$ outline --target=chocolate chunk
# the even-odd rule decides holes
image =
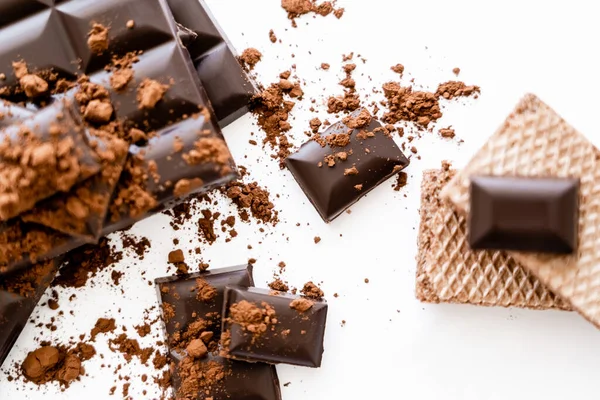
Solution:
[[[271,290],[227,286],[225,290],[225,301],[223,309],[223,354],[233,359],[253,362],[282,363],[312,367],[320,367],[324,349],[323,344],[328,307],[326,301],[315,301],[285,293],[272,294]]]
[[[579,179],[541,178],[529,178],[476,176],[471,178],[471,201],[469,223],[469,243],[473,249],[487,249],[510,250],[528,252],[569,254],[576,251],[578,240],[579,206]]]
[[[335,124],[312,140],[304,144],[298,151],[287,158],[286,164],[303,190],[323,219],[327,222],[331,221],[371,190],[396,173],[408,166],[409,161],[390,137],[384,134],[383,130],[376,130],[382,126],[374,119],[365,117],[365,110],[357,110],[346,119]],[[324,159],[328,159],[329,168],[319,167]],[[359,127],[351,130],[346,123]],[[362,190],[354,189],[359,184]],[[337,154],[338,160],[333,159]]]
[[[246,363],[226,359],[218,356],[218,345],[221,335],[221,313],[223,305],[225,287],[230,284],[244,287],[253,286],[252,267],[249,265],[215,270],[175,277],[160,278],[156,280],[157,288],[165,319],[167,337],[173,369],[173,383],[177,398],[211,398],[215,400],[236,399],[249,399],[282,400],[275,367],[260,363]],[[203,342],[208,354],[203,355],[203,349],[197,341],[198,337]],[[211,291],[211,296],[200,295]],[[167,317],[165,310],[169,310]],[[189,351],[191,345],[192,355]]]

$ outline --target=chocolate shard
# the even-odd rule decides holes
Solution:
[[[287,158],[286,165],[300,186],[325,222],[330,222],[365,195],[390,177],[408,166],[409,161],[377,120],[373,118],[367,119],[366,110],[358,109],[346,121],[354,127],[357,119],[363,116],[365,125],[359,127],[351,128],[342,120],[331,126],[317,138],[305,143],[298,151]]]
[[[160,278],[155,281],[162,310],[173,373],[172,380],[177,398],[195,399],[212,398],[216,400],[236,399],[241,400],[281,400],[280,386],[275,367],[262,363],[247,363],[223,358],[218,355],[218,344],[221,337],[221,311],[223,307],[225,287],[229,285],[248,287],[254,285],[251,264],[178,276]],[[190,353],[190,343],[199,337],[203,342],[208,354]],[[214,372],[211,374],[197,374],[209,370]]]
[[[542,253],[569,254],[574,252],[577,247],[579,212],[579,179],[502,177],[488,176],[473,176],[471,180],[471,198],[469,222],[469,243],[473,249],[492,249]]]
[[[223,306],[223,334],[222,338],[223,354],[233,359],[251,362],[281,363],[311,367],[320,367],[324,350],[323,344],[328,306],[324,300],[317,301],[285,293],[255,288],[227,287],[225,291],[225,302]],[[253,320],[257,314],[259,319]],[[239,317],[235,316],[239,310]]]

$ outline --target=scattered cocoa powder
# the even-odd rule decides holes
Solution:
[[[251,109],[257,118],[258,125],[260,126],[266,135],[263,141],[263,145],[269,144],[270,147],[277,150],[276,156],[280,162],[280,167],[283,168],[286,157],[291,153],[290,149],[292,146],[286,133],[292,128],[288,121],[290,112],[296,103],[285,98],[286,95],[290,98],[302,98],[303,92],[299,83],[293,83],[286,79],[282,79],[280,82],[271,85],[253,98],[250,104]]]
[[[402,121],[408,121],[416,123],[419,126],[426,128],[431,123],[442,117],[438,97],[432,93],[419,91],[415,91],[410,87],[403,87],[399,84],[394,82],[390,82],[383,85],[384,94],[387,100],[386,105],[390,111],[385,113],[382,119],[385,123],[393,124]]]
[[[439,133],[441,137],[451,139],[455,137],[455,130],[450,127],[446,128],[443,128],[439,129]]]
[[[311,281],[308,281],[304,286],[301,292],[305,297],[310,298],[315,300],[319,300],[323,298],[324,296],[324,292],[317,286]]]
[[[442,97],[449,100],[458,97],[467,97],[473,95],[476,99],[480,92],[480,88],[474,85],[468,86],[463,82],[459,81],[449,81],[439,85],[436,94],[438,97]]]
[[[103,333],[107,333],[112,332],[116,329],[115,318],[99,318],[96,323],[90,334],[91,336],[91,341],[95,341],[98,334]]]
[[[55,346],[45,345],[29,353],[21,365],[21,370],[24,376],[27,380],[36,384],[41,385],[50,382],[57,382],[67,388],[71,382],[78,379],[84,372],[82,362],[89,360],[96,354],[94,347],[85,343],[80,343],[70,348],[63,346]]]
[[[270,305],[263,301],[260,306],[242,299],[240,302],[232,304],[229,311],[229,321],[233,324],[239,325],[243,329],[258,336],[267,331],[267,328],[272,324],[276,323],[276,314],[274,309]]]
[[[269,38],[272,43],[276,43],[277,41],[277,37],[273,30],[271,29],[269,32]]]
[[[314,239],[314,243],[317,244],[321,241],[321,238],[319,236],[315,236]]]
[[[116,251],[107,238],[102,238],[98,245],[86,245],[74,250],[67,254],[64,264],[60,271],[60,276],[59,274],[52,285],[57,286],[77,288],[85,286],[89,279],[93,277],[101,271],[113,266],[121,260],[123,256],[122,251]]]
[[[168,89],[168,86],[160,83],[158,81],[146,78],[140,84],[137,90],[137,97],[138,105],[140,109],[153,109],[159,101],[161,101],[164,95]]]
[[[141,348],[138,341],[135,339],[128,338],[126,334],[122,333],[115,338],[109,340],[109,348],[114,352],[118,352],[122,353],[126,361],[129,362],[135,357],[139,359],[142,364],[147,365],[148,361],[154,352],[153,347],[145,348]]]
[[[250,211],[253,217],[260,221],[274,225],[279,221],[278,216],[278,211],[274,209],[274,205],[270,199],[270,193],[266,190],[260,187],[257,182],[252,182],[248,184],[240,182],[233,182],[227,186],[226,194],[240,210],[240,216],[243,221],[248,221],[248,215],[246,210]]]
[[[288,12],[288,17],[292,22],[292,26],[296,28],[295,18],[312,12],[322,16],[326,16],[332,13],[339,19],[343,16],[344,10],[343,8],[334,9],[334,2],[330,1],[324,1],[318,4],[316,0],[282,0],[281,5],[284,10]]]
[[[400,64],[396,64],[396,65],[391,67],[391,70],[401,75],[404,71],[404,65]]]
[[[248,48],[244,50],[239,58],[239,60],[243,68],[247,71],[253,70],[256,64],[261,61],[262,57],[262,53],[254,48]],[[272,42],[274,40],[271,38]],[[273,32],[272,30],[270,34]]]

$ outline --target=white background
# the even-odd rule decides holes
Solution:
[[[226,244],[224,235],[212,246],[202,245],[202,256],[214,269],[244,263],[250,257],[258,258],[255,271],[257,286],[269,282],[280,260],[288,264],[283,277],[296,287],[311,279],[321,283],[330,303],[324,362],[320,370],[282,366],[278,370],[285,400],[372,399],[596,399],[600,369],[600,333],[576,313],[533,311],[453,305],[423,305],[414,299],[416,247],[421,170],[438,167],[443,159],[450,159],[458,167],[465,164],[526,92],[534,92],[596,143],[600,143],[597,123],[600,61],[598,54],[600,27],[592,1],[440,1],[339,0],[347,10],[342,19],[305,16],[298,20],[298,29],[292,29],[278,1],[210,0],[211,9],[236,48],[257,47],[265,56],[256,71],[262,84],[275,81],[279,73],[296,63],[298,76],[305,80],[305,100],[294,109],[292,125],[296,145],[301,143],[313,114],[307,111],[314,97],[320,117],[326,118],[325,96],[341,93],[341,55],[353,51],[368,59],[353,73],[363,99],[386,81],[398,78],[389,68],[396,63],[405,64],[404,84],[411,79],[430,90],[453,77],[452,68],[461,67],[460,79],[483,88],[479,100],[444,102],[444,115],[436,127],[453,126],[464,144],[439,138],[436,130],[415,142],[422,160],[411,160],[409,185],[400,192],[393,191],[389,180],[332,223],[324,224],[287,171],[281,171],[261,148],[248,145],[248,140],[264,137],[247,115],[224,131],[237,162],[248,167],[253,178],[281,197],[274,199],[283,222],[261,234],[256,224],[237,224],[238,237]],[[26,329],[5,365],[13,365],[37,346],[33,336],[57,343],[67,342],[69,337],[89,332],[99,316],[114,316],[135,337],[133,326],[142,322],[143,310],[156,304],[155,291],[146,281],[167,274],[166,261],[173,237],[179,237],[186,250],[196,247],[196,220],[187,222],[188,231],[172,232],[166,216],[160,215],[136,225],[132,231],[150,237],[153,246],[142,262],[127,256],[116,269],[127,273],[119,288],[112,287],[109,270],[82,290],[60,290],[60,304],[66,315],[57,319],[58,331]],[[122,381],[113,397],[107,395],[114,382],[113,366],[124,361],[106,348],[106,336],[99,335],[95,348],[104,355],[84,364],[88,374],[62,394],[54,383],[39,388],[18,380],[11,383],[0,373],[0,399],[85,398],[120,398]],[[140,384],[139,375],[154,372],[133,361],[120,372],[132,375],[130,397],[141,400],[143,388],[151,390],[145,398],[155,398],[158,392],[150,385]],[[40,306],[34,315],[46,323],[58,312]],[[154,345],[161,326],[155,323],[152,336],[139,341],[144,347]],[[283,43],[272,44],[267,35],[272,28]],[[236,211],[222,198],[220,207],[229,214]],[[322,61],[332,64],[329,73],[318,69]],[[323,239],[317,246],[312,241],[316,234]],[[187,255],[190,266],[199,260]],[[66,300],[76,292],[76,302]]]

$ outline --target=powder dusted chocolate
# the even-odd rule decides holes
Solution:
[[[229,309],[229,322],[233,324],[238,325],[243,329],[257,336],[266,332],[270,325],[276,323],[276,313],[268,303],[264,302],[259,305],[243,300],[239,302],[232,304]]]
[[[305,298],[296,298],[291,301],[289,305],[290,307],[291,308],[301,313],[303,313],[307,311],[313,307],[314,303],[314,302]]]
[[[100,167],[97,156],[84,138],[84,128],[76,116],[71,103],[59,102],[54,106],[48,107],[22,123],[13,125],[0,132],[0,220],[7,220],[34,207],[35,203],[60,192],[67,192],[77,183],[83,181],[99,171]]]
[[[262,53],[254,48],[246,48],[242,53],[239,58],[240,62],[245,70],[249,71],[253,70],[256,64],[261,61],[262,57]],[[275,41],[271,38],[272,43],[276,41],[276,36]],[[274,36],[273,31],[269,34]]]
[[[288,292],[289,290],[289,286],[279,278],[277,278],[272,282],[268,284],[269,288],[275,291],[282,292]]]

